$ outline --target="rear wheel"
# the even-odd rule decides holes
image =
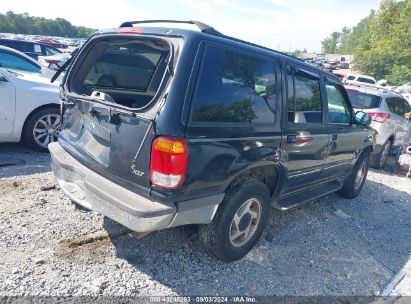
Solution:
[[[373,153],[370,157],[370,166],[377,169],[380,169],[384,167],[386,163],[392,146],[392,142],[389,140],[387,140],[382,149],[381,152],[374,154]]]
[[[23,135],[24,137],[24,142],[30,147],[42,152],[48,152],[48,144],[51,142],[57,141],[57,137],[60,130],[61,117],[58,109],[53,107],[48,107],[50,108],[45,108],[38,111],[28,119]]]
[[[246,255],[254,246],[260,237],[266,224],[269,213],[270,205],[270,196],[267,188],[262,182],[253,179],[244,181],[244,182],[228,191],[213,220],[209,225],[199,225],[199,232],[200,239],[209,253],[223,261],[229,262],[237,260]]]
[[[353,168],[352,172],[346,179],[342,188],[337,192],[342,196],[348,198],[354,198],[359,195],[362,189],[366,179],[368,171],[369,153],[362,153],[362,154],[357,161]]]

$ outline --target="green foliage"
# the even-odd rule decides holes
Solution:
[[[410,66],[403,65],[399,65],[395,64],[392,69],[390,74],[387,77],[387,81],[390,83],[399,84],[403,84],[411,81],[411,70]]]
[[[353,29],[345,28],[339,33],[332,33],[331,36],[322,41],[323,51],[328,52],[334,50],[338,53],[353,53],[354,55],[356,68],[365,74],[371,75],[378,79],[384,78],[388,80],[391,85],[399,85],[405,82],[411,82],[411,77],[410,73],[411,67],[411,0],[396,1],[394,0],[382,0],[378,12],[371,11],[370,15],[359,22]],[[338,39],[333,39],[338,36]]]
[[[17,14],[10,11],[5,14],[0,14],[0,32],[7,33],[26,34],[55,36],[77,38],[84,38],[89,36],[96,30],[80,26],[74,26],[68,21],[62,18],[57,18],[54,20],[41,17],[33,17],[26,13],[22,14]]]
[[[337,45],[339,42],[340,37],[341,33],[337,32],[333,32],[330,37],[329,37],[325,39],[321,42],[322,47],[322,51],[325,53],[329,53],[333,54],[337,52]]]

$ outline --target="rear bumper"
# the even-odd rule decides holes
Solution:
[[[58,142],[49,144],[49,148],[52,160],[51,165],[53,172],[62,191],[74,201],[84,207],[102,214],[137,232],[147,232],[187,224],[206,224],[211,222],[219,204],[222,200],[225,194],[220,194],[194,200],[178,202],[172,205],[168,205],[148,199],[120,186],[96,173],[78,161],[62,148],[60,144]]]

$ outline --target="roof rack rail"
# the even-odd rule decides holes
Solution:
[[[125,27],[134,27],[132,26],[136,24],[149,23],[171,23],[188,24],[192,24],[197,26],[200,30],[202,32],[215,35],[221,35],[221,33],[216,30],[211,26],[201,22],[192,20],[185,21],[177,20],[142,20],[140,21],[133,21],[123,22],[120,26],[120,28]]]
[[[225,35],[220,32],[216,30],[211,26],[207,24],[198,21],[190,20],[186,21],[178,20],[142,20],[140,21],[133,21],[123,22],[120,26],[120,28],[125,27],[133,27],[134,24],[151,23],[172,23],[189,24],[193,24],[197,26],[200,30],[200,31],[204,33],[222,37],[234,41],[246,44],[252,46],[271,51],[284,56],[298,60],[298,58],[294,56],[266,47],[253,43],[240,39]],[[331,76],[333,74],[328,72]],[[333,75],[333,76],[338,77],[334,75]]]
[[[397,92],[392,89],[379,86],[368,85],[364,84],[354,83],[343,83],[343,85],[356,86],[354,87],[364,88],[373,89],[377,91],[381,91],[383,93],[393,93],[398,94],[398,92]]]

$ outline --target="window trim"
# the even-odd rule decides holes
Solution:
[[[198,64],[198,68],[192,86],[192,91],[189,99],[188,100],[190,104],[188,114],[187,125],[190,127],[209,127],[213,126],[218,127],[243,127],[243,128],[255,126],[257,125],[261,127],[270,126],[274,127],[280,123],[281,119],[278,113],[282,113],[281,88],[281,78],[278,73],[280,68],[278,58],[274,55],[267,55],[249,50],[244,48],[237,48],[231,45],[228,45],[211,41],[205,41],[201,47],[201,57]],[[229,50],[236,53],[265,60],[275,66],[273,73],[275,77],[276,104],[278,104],[275,109],[279,109],[274,114],[274,120],[271,122],[233,122],[211,121],[193,121],[193,117],[195,98],[197,94],[200,82],[200,79],[204,66],[208,49],[214,47],[225,50]]]
[[[316,71],[310,71],[305,67],[301,67],[297,64],[290,62],[285,61],[284,67],[285,85],[285,92],[286,100],[285,110],[287,114],[285,118],[286,123],[288,124],[288,128],[291,129],[312,128],[325,127],[326,123],[325,106],[324,100],[323,83],[322,77],[320,73]],[[295,110],[296,95],[295,76],[295,71],[297,70],[307,74],[308,78],[314,79],[318,81],[320,92],[321,114],[321,123],[300,123],[290,122],[288,119],[288,83],[286,70],[287,66],[291,68],[292,74],[293,83],[294,105]]]

